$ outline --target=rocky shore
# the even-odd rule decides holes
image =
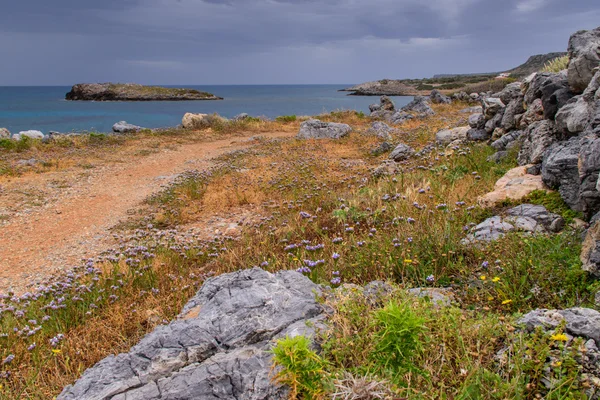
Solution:
[[[77,84],[72,87],[71,91],[66,94],[66,100],[75,101],[182,101],[205,100],[222,100],[222,98],[207,92],[202,92],[194,89],[180,88],[168,88],[156,86],[146,86],[138,84],[125,84],[104,83],[100,84]]]

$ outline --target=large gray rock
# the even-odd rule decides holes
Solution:
[[[500,98],[491,97],[487,97],[482,100],[483,113],[487,122],[490,120],[500,112],[504,109],[505,105]]]
[[[490,134],[492,134],[496,128],[499,128],[503,119],[505,108],[503,108],[490,119],[485,123],[484,129]]]
[[[448,104],[452,103],[452,100],[447,96],[443,94],[439,91],[439,90],[435,89],[431,91],[430,96],[430,101],[435,104]]]
[[[415,96],[413,100],[408,104],[402,108],[402,111],[409,112],[413,112],[417,114],[422,117],[429,115],[433,115],[435,114],[434,110],[430,106],[428,97],[420,96]]]
[[[473,141],[485,141],[490,139],[492,135],[485,129],[471,129],[467,131],[467,139]]]
[[[523,133],[523,131],[512,131],[507,133],[497,140],[490,145],[495,149],[499,151],[506,150],[509,145],[519,139]]]
[[[578,164],[579,185],[579,209],[589,218],[600,210],[600,193],[597,189],[597,185],[600,174],[600,139],[592,135],[581,137],[581,147]]]
[[[465,244],[477,242],[491,242],[499,239],[509,232],[518,231],[534,234],[560,231],[564,225],[564,220],[558,215],[547,211],[544,207],[539,205],[523,204],[507,211],[505,216],[495,216],[487,219],[473,228],[463,241]]]
[[[575,33],[570,37],[569,42],[568,51],[570,59],[568,69],[568,79],[571,89],[576,93],[580,93],[584,91],[590,82],[595,72],[595,70],[600,64],[600,27],[593,30],[587,31],[583,30]]]
[[[391,159],[397,162],[403,161],[409,158],[414,155],[415,151],[413,148],[405,144],[401,143],[392,151],[392,152],[389,157]]]
[[[144,128],[141,127],[136,125],[130,124],[125,121],[122,121],[115,123],[112,128],[113,132],[118,133],[131,133],[138,132]]]
[[[521,82],[514,82],[507,85],[503,90],[493,96],[501,99],[502,103],[506,105],[517,98],[522,96]]]
[[[370,116],[374,118],[381,118],[389,120],[391,116],[395,113],[395,106],[392,100],[388,96],[384,95],[385,96],[381,96],[379,104],[375,104],[368,106],[371,112]]]
[[[397,111],[388,118],[388,121],[393,124],[400,124],[404,123],[404,122],[412,119],[415,118],[413,115],[407,112],[403,111]]]
[[[482,106],[471,106],[473,107],[468,107],[463,109],[459,111],[461,113],[476,114],[480,114],[484,111],[483,110]]]
[[[516,116],[525,112],[523,105],[523,95],[519,95],[511,101],[507,106],[503,115],[500,125],[504,130],[508,131],[515,128],[517,124]]]
[[[569,308],[571,309],[559,310],[538,309],[525,314],[517,323],[523,325],[527,331],[531,332],[540,327],[545,330],[554,330],[564,321],[566,324],[566,333],[575,336],[594,340],[596,345],[600,345],[600,313],[596,310],[585,308]]]
[[[578,167],[579,159],[579,155],[581,147],[579,138],[575,137],[569,140],[553,144],[549,149],[543,160],[541,173],[544,184],[553,189],[557,189],[565,202],[572,208],[581,211],[579,204],[579,196],[580,184]]]
[[[0,139],[4,139],[12,137],[11,136],[11,134],[9,130],[5,128],[0,128]]]
[[[312,335],[321,318],[323,310],[316,298],[321,288],[294,270],[272,274],[256,268],[224,275],[207,280],[196,296],[189,301],[178,318],[168,325],[159,327],[145,337],[127,353],[107,357],[91,368],[73,385],[67,386],[59,396],[59,400],[84,400],[219,399],[246,399],[250,400],[287,399],[289,395],[287,389],[272,383],[270,349],[275,339],[287,336]]]
[[[595,128],[596,124],[595,120],[600,109],[598,102],[598,97],[600,89],[600,70],[593,77],[582,95],[576,96],[569,100],[565,106],[558,110],[556,114],[556,124],[560,132],[569,135],[580,133],[586,130]]]
[[[544,112],[541,99],[535,99],[532,103],[528,105],[526,110],[520,119],[518,126],[521,129],[525,129],[534,122],[539,121],[543,119],[543,112]]]
[[[338,139],[346,136],[353,130],[348,124],[322,122],[322,121],[315,119],[311,119],[302,123],[297,138],[302,139]]]
[[[389,97],[384,95],[385,96],[381,96],[380,101],[380,109],[394,112],[395,110],[395,106],[393,102]]]
[[[445,129],[440,131],[436,133],[436,142],[443,144],[449,144],[457,140],[467,140],[467,133],[470,127],[466,126],[465,127],[461,127],[450,129]]]
[[[469,116],[468,121],[470,127],[474,129],[483,129],[485,126],[485,119],[482,113],[477,113]]]
[[[251,118],[251,117],[249,114],[245,113],[241,113],[239,114],[238,114],[232,118],[232,121],[242,121]]]
[[[42,139],[44,138],[44,134],[40,131],[36,130],[28,130],[26,131],[21,131],[17,134],[13,135],[13,139],[17,140],[21,140],[22,138],[27,137],[31,139]]]
[[[548,120],[543,120],[531,124],[523,136],[523,142],[518,157],[519,165],[537,164],[542,162],[544,154],[552,144],[558,141],[556,130],[553,122]]]
[[[380,121],[377,121],[372,123],[370,128],[366,132],[367,134],[376,136],[385,140],[391,140],[391,135],[395,130],[395,129]]]

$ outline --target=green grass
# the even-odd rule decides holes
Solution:
[[[284,116],[280,116],[276,117],[276,121],[285,123],[290,122],[294,122],[297,120],[297,116],[295,115],[288,115]]]
[[[583,213],[575,211],[569,208],[558,192],[553,192],[536,190],[523,199],[521,203],[529,203],[544,206],[549,211],[562,216],[567,224],[572,223],[575,218],[582,219],[584,218]]]

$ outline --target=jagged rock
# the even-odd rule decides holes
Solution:
[[[526,173],[532,175],[540,175],[541,173],[541,164],[530,165],[526,170]]]
[[[436,133],[436,142],[443,144],[448,144],[454,141],[459,140],[467,140],[467,132],[469,131],[469,127],[465,127],[461,127],[449,129],[442,130]]]
[[[409,158],[415,154],[415,150],[411,147],[405,144],[401,143],[396,146],[396,147],[392,152],[389,157],[391,159],[397,162],[403,161]]]
[[[567,74],[566,71],[562,71],[556,74],[551,74],[541,83],[540,90],[540,95],[544,112],[544,118],[552,120],[555,116],[558,110],[564,106],[574,95],[571,91],[568,84]]]
[[[504,109],[505,105],[501,99],[493,97],[489,97],[482,100],[483,111],[486,121],[489,121],[501,111]]]
[[[381,105],[379,104],[372,104],[368,106],[371,113],[378,111],[381,109]]]
[[[479,198],[478,201],[483,207],[491,207],[507,199],[515,200],[519,200],[525,197],[535,190],[545,190],[549,189],[544,184],[541,176],[527,174],[527,170],[531,165],[526,166],[517,167],[510,170],[500,179],[496,183],[493,191]]]
[[[598,181],[600,176],[600,139],[592,135],[581,137],[581,147],[578,164],[578,172],[580,184],[579,191],[579,208],[588,218],[600,211],[600,193],[597,188]]]
[[[394,148],[393,147],[389,142],[385,141],[379,145],[371,151],[371,155],[377,156],[388,152],[392,150]]]
[[[118,133],[131,133],[138,132],[144,128],[141,127],[136,125],[130,124],[125,121],[122,121],[115,123],[112,128],[113,132]]]
[[[583,243],[581,255],[582,269],[592,274],[597,277],[600,277],[600,222],[596,220],[592,222],[590,227],[587,232]],[[596,295],[600,298],[600,296]]]
[[[516,116],[525,112],[523,105],[523,95],[519,95],[511,101],[507,106],[503,115],[500,125],[504,130],[508,131],[514,129],[517,125]]]
[[[189,301],[177,319],[168,325],[159,327],[145,337],[127,353],[108,357],[86,371],[74,385],[66,387],[57,400],[90,400],[103,399],[136,400],[167,399],[247,399],[251,400],[288,399],[288,390],[271,381],[270,349],[275,339],[287,336],[312,335],[322,316],[323,310],[316,297],[320,292],[320,287],[295,271],[284,271],[272,274],[256,268],[223,275],[207,280],[196,296]]]
[[[482,106],[472,106],[474,107],[470,107],[460,110],[459,112],[461,113],[476,114],[480,114],[484,111],[483,110]]]
[[[523,204],[507,211],[507,216],[503,217],[499,216],[495,216],[487,219],[474,228],[464,241],[466,243],[470,243],[480,241],[488,242],[496,240],[502,237],[507,233],[513,231],[518,231],[527,232],[533,234],[551,232],[559,232],[564,226],[564,220],[558,215],[548,212],[544,207],[539,205]]]
[[[338,139],[346,136],[353,130],[348,124],[335,123],[329,123],[314,119],[311,119],[302,123],[297,138],[302,139]]]
[[[408,120],[410,120],[414,118],[414,116],[404,111],[398,111],[392,115],[388,119],[390,123],[395,124],[401,124]]]
[[[547,231],[556,233],[560,231],[564,228],[565,222],[562,217],[554,213],[547,211],[545,207],[541,205],[523,204],[507,210],[507,215],[515,217],[531,218],[544,227]]]
[[[505,134],[491,144],[492,145],[490,146],[499,151],[505,150],[509,144],[514,142],[520,138],[523,133],[523,131],[512,131],[510,132]]]
[[[440,92],[436,89],[435,89],[431,91],[430,97],[430,101],[435,104],[448,104],[452,103],[452,100],[447,96],[446,96]]]
[[[544,154],[550,147],[554,143],[558,141],[556,130],[553,122],[548,120],[545,120],[536,122],[529,126],[523,137],[523,142],[518,157],[519,165],[533,164],[537,164],[542,162]]]
[[[578,166],[581,147],[579,138],[575,137],[567,141],[556,143],[549,148],[542,163],[542,178],[544,183],[550,188],[557,189],[567,204],[572,208],[581,210],[578,204],[580,187]]]
[[[521,82],[514,82],[507,85],[503,90],[493,96],[500,99],[505,106],[522,95]]]
[[[454,100],[468,102],[466,101],[471,101],[471,98],[468,93],[464,92],[465,91],[462,91],[452,94],[451,99]]]
[[[528,105],[527,109],[520,119],[518,126],[521,129],[525,129],[534,122],[543,120],[543,108],[541,99],[535,99],[532,103]]]
[[[575,336],[594,340],[596,345],[600,345],[600,313],[596,310],[585,308],[569,308],[571,309],[559,310],[537,309],[526,314],[517,323],[524,326],[527,331],[532,332],[539,327],[545,330],[555,330],[564,320],[566,323],[566,333]]]
[[[393,102],[389,97],[384,95],[385,96],[381,96],[380,101],[380,109],[388,111],[395,111],[395,106]]]
[[[208,114],[200,114],[186,113],[182,119],[182,127],[186,129],[198,129],[206,127],[209,125],[207,120]]]
[[[371,172],[372,176],[377,177],[381,177],[395,175],[402,171],[398,164],[392,160],[385,160]]]
[[[450,307],[454,299],[454,295],[450,289],[444,288],[416,288],[408,289],[407,292],[415,297],[428,299],[434,306],[443,307]]]
[[[9,130],[5,128],[0,128],[0,139],[4,139],[12,137],[11,136],[11,134]]]
[[[421,96],[415,96],[413,100],[408,104],[402,108],[402,111],[409,112],[414,112],[421,116],[434,115],[435,113],[433,109],[429,106],[429,102],[427,97]]]
[[[474,129],[483,129],[485,126],[485,119],[482,113],[477,113],[469,116],[468,122],[470,127]]]
[[[473,141],[485,141],[490,139],[492,135],[486,130],[484,129],[471,129],[467,131],[467,139]]]
[[[570,59],[568,69],[568,79],[571,89],[576,93],[580,93],[584,91],[590,82],[595,73],[595,69],[600,65],[600,27],[593,30],[586,31],[584,30],[574,33],[569,40],[568,51]]]
[[[593,106],[589,101],[586,101],[582,95],[579,95],[574,97],[563,107],[556,113],[556,125],[559,132],[566,134],[576,134],[585,130],[589,123],[592,116]]]
[[[367,130],[367,134],[376,136],[385,140],[391,140],[391,135],[395,130],[386,124],[379,121],[377,121],[372,123],[370,128]]]
[[[29,130],[27,131],[22,131],[15,135],[13,135],[13,139],[17,140],[21,140],[23,137],[27,137],[33,139],[43,139],[45,135],[41,132],[37,130]],[[18,139],[14,137],[18,135]]]
[[[249,114],[245,113],[240,113],[232,118],[233,121],[240,121],[251,118],[251,117]]]

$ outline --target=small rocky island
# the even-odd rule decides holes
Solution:
[[[136,84],[95,83],[97,84],[77,84],[72,87],[71,91],[66,94],[66,100],[77,101],[181,101],[204,100],[222,100],[222,98],[210,93],[186,88],[169,88],[157,86],[148,86]]]

